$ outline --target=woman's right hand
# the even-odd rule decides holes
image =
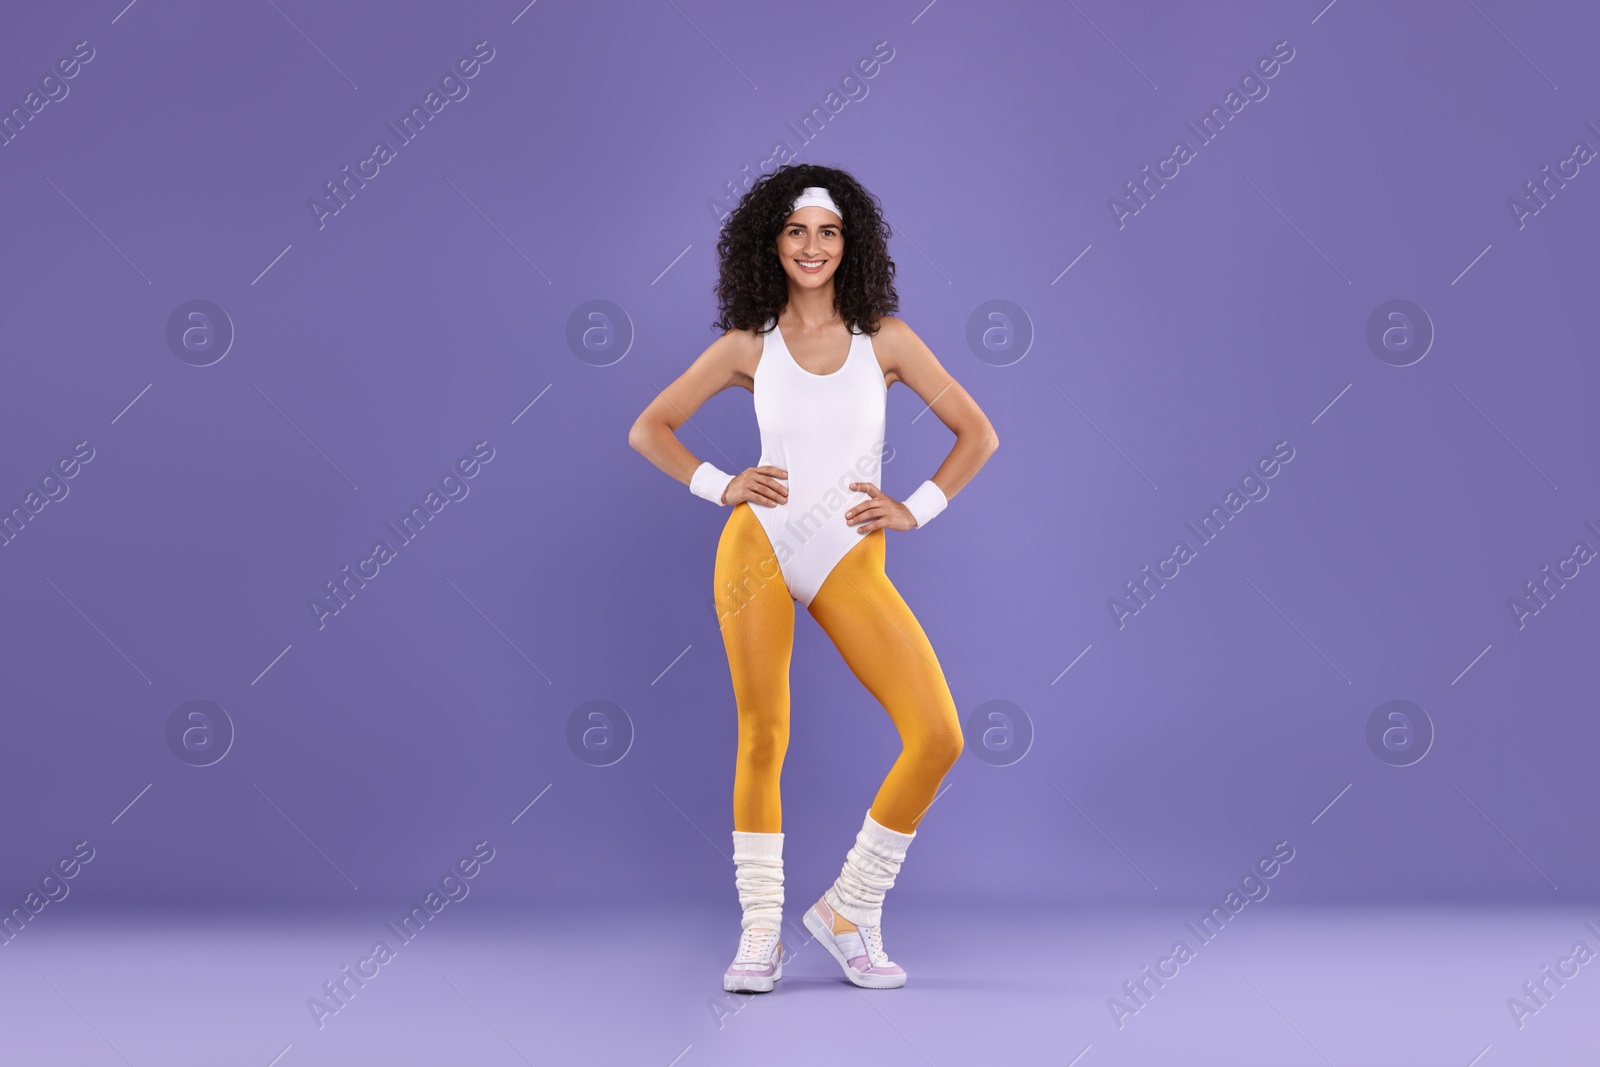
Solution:
[[[763,465],[744,470],[730,481],[723,494],[722,504],[734,505],[742,501],[772,507],[787,501],[787,487],[782,481],[787,478],[787,471],[771,465]]]

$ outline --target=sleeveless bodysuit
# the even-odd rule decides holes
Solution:
[[[774,506],[750,505],[766,533],[791,596],[808,608],[823,582],[846,552],[864,538],[845,521],[844,512],[871,496],[848,488],[850,482],[869,482],[879,487],[886,423],[886,385],[869,334],[854,330],[846,361],[840,369],[824,376],[804,370],[793,358],[774,319],[768,319],[761,358],[754,374],[753,394],[762,447],[760,463],[787,470],[788,501]]]

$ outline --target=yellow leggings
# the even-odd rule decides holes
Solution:
[[[885,708],[899,732],[902,748],[868,811],[879,824],[902,833],[913,833],[964,746],[958,713],[930,641],[884,570],[886,533],[881,528],[860,537],[823,582],[808,609],[838,649],[854,675]],[[733,802],[734,830],[749,832],[781,832],[780,775],[789,737],[791,660],[796,602],[785,584],[772,545],[748,501],[734,506],[719,540],[714,571],[715,600],[737,704],[738,740]]]

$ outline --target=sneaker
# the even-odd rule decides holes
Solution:
[[[804,916],[804,925],[839,963],[850,982],[862,988],[898,988],[905,984],[907,976],[904,970],[889,959],[882,945],[881,925],[863,926],[837,934],[833,933],[834,911],[824,900],[819,900]]]
[[[724,991],[767,992],[774,988],[774,982],[782,976],[782,945],[777,928],[765,926],[755,926],[743,931],[736,957],[724,976]]]

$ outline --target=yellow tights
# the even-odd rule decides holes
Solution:
[[[884,571],[886,532],[879,529],[860,537],[823,582],[808,609],[841,654],[854,675],[886,709],[899,733],[902,748],[868,811],[877,823],[901,833],[913,833],[964,746],[958,713],[941,668],[924,631]],[[720,536],[714,571],[715,600],[732,679],[739,719],[733,803],[734,828],[742,832],[781,832],[780,775],[789,737],[790,673],[795,607],[766,534],[748,501],[735,504]]]

